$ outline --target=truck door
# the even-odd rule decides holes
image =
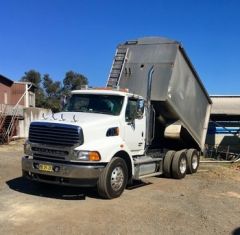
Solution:
[[[146,118],[144,110],[144,102],[145,101],[134,98],[130,98],[129,97],[128,102],[126,109],[125,118],[125,133],[124,138],[126,143],[132,154],[143,154],[145,146],[145,138],[146,122]]]

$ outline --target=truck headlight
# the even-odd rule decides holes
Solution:
[[[74,156],[76,160],[83,161],[100,161],[101,159],[101,158],[100,154],[96,151],[84,151],[74,150]]]
[[[30,156],[32,156],[33,153],[32,152],[30,144],[28,140],[24,143],[24,154]]]

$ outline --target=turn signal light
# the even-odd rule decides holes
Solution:
[[[89,153],[89,160],[92,161],[100,161],[101,159],[100,154],[98,152],[92,151],[90,152]]]

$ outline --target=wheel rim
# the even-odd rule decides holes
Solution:
[[[184,174],[186,172],[187,162],[185,158],[182,158],[180,162],[180,170],[181,174]]]
[[[197,168],[198,164],[198,156],[194,155],[192,158],[192,168],[195,170]]]
[[[114,191],[118,191],[122,186],[124,181],[124,176],[123,169],[121,167],[117,167],[112,171],[111,178],[111,186]]]

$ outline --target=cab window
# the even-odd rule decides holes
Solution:
[[[142,104],[141,100],[129,98],[128,103],[126,109],[125,119],[127,122],[132,121],[135,119],[141,119],[142,117],[143,111],[142,107],[140,111],[139,104]]]

